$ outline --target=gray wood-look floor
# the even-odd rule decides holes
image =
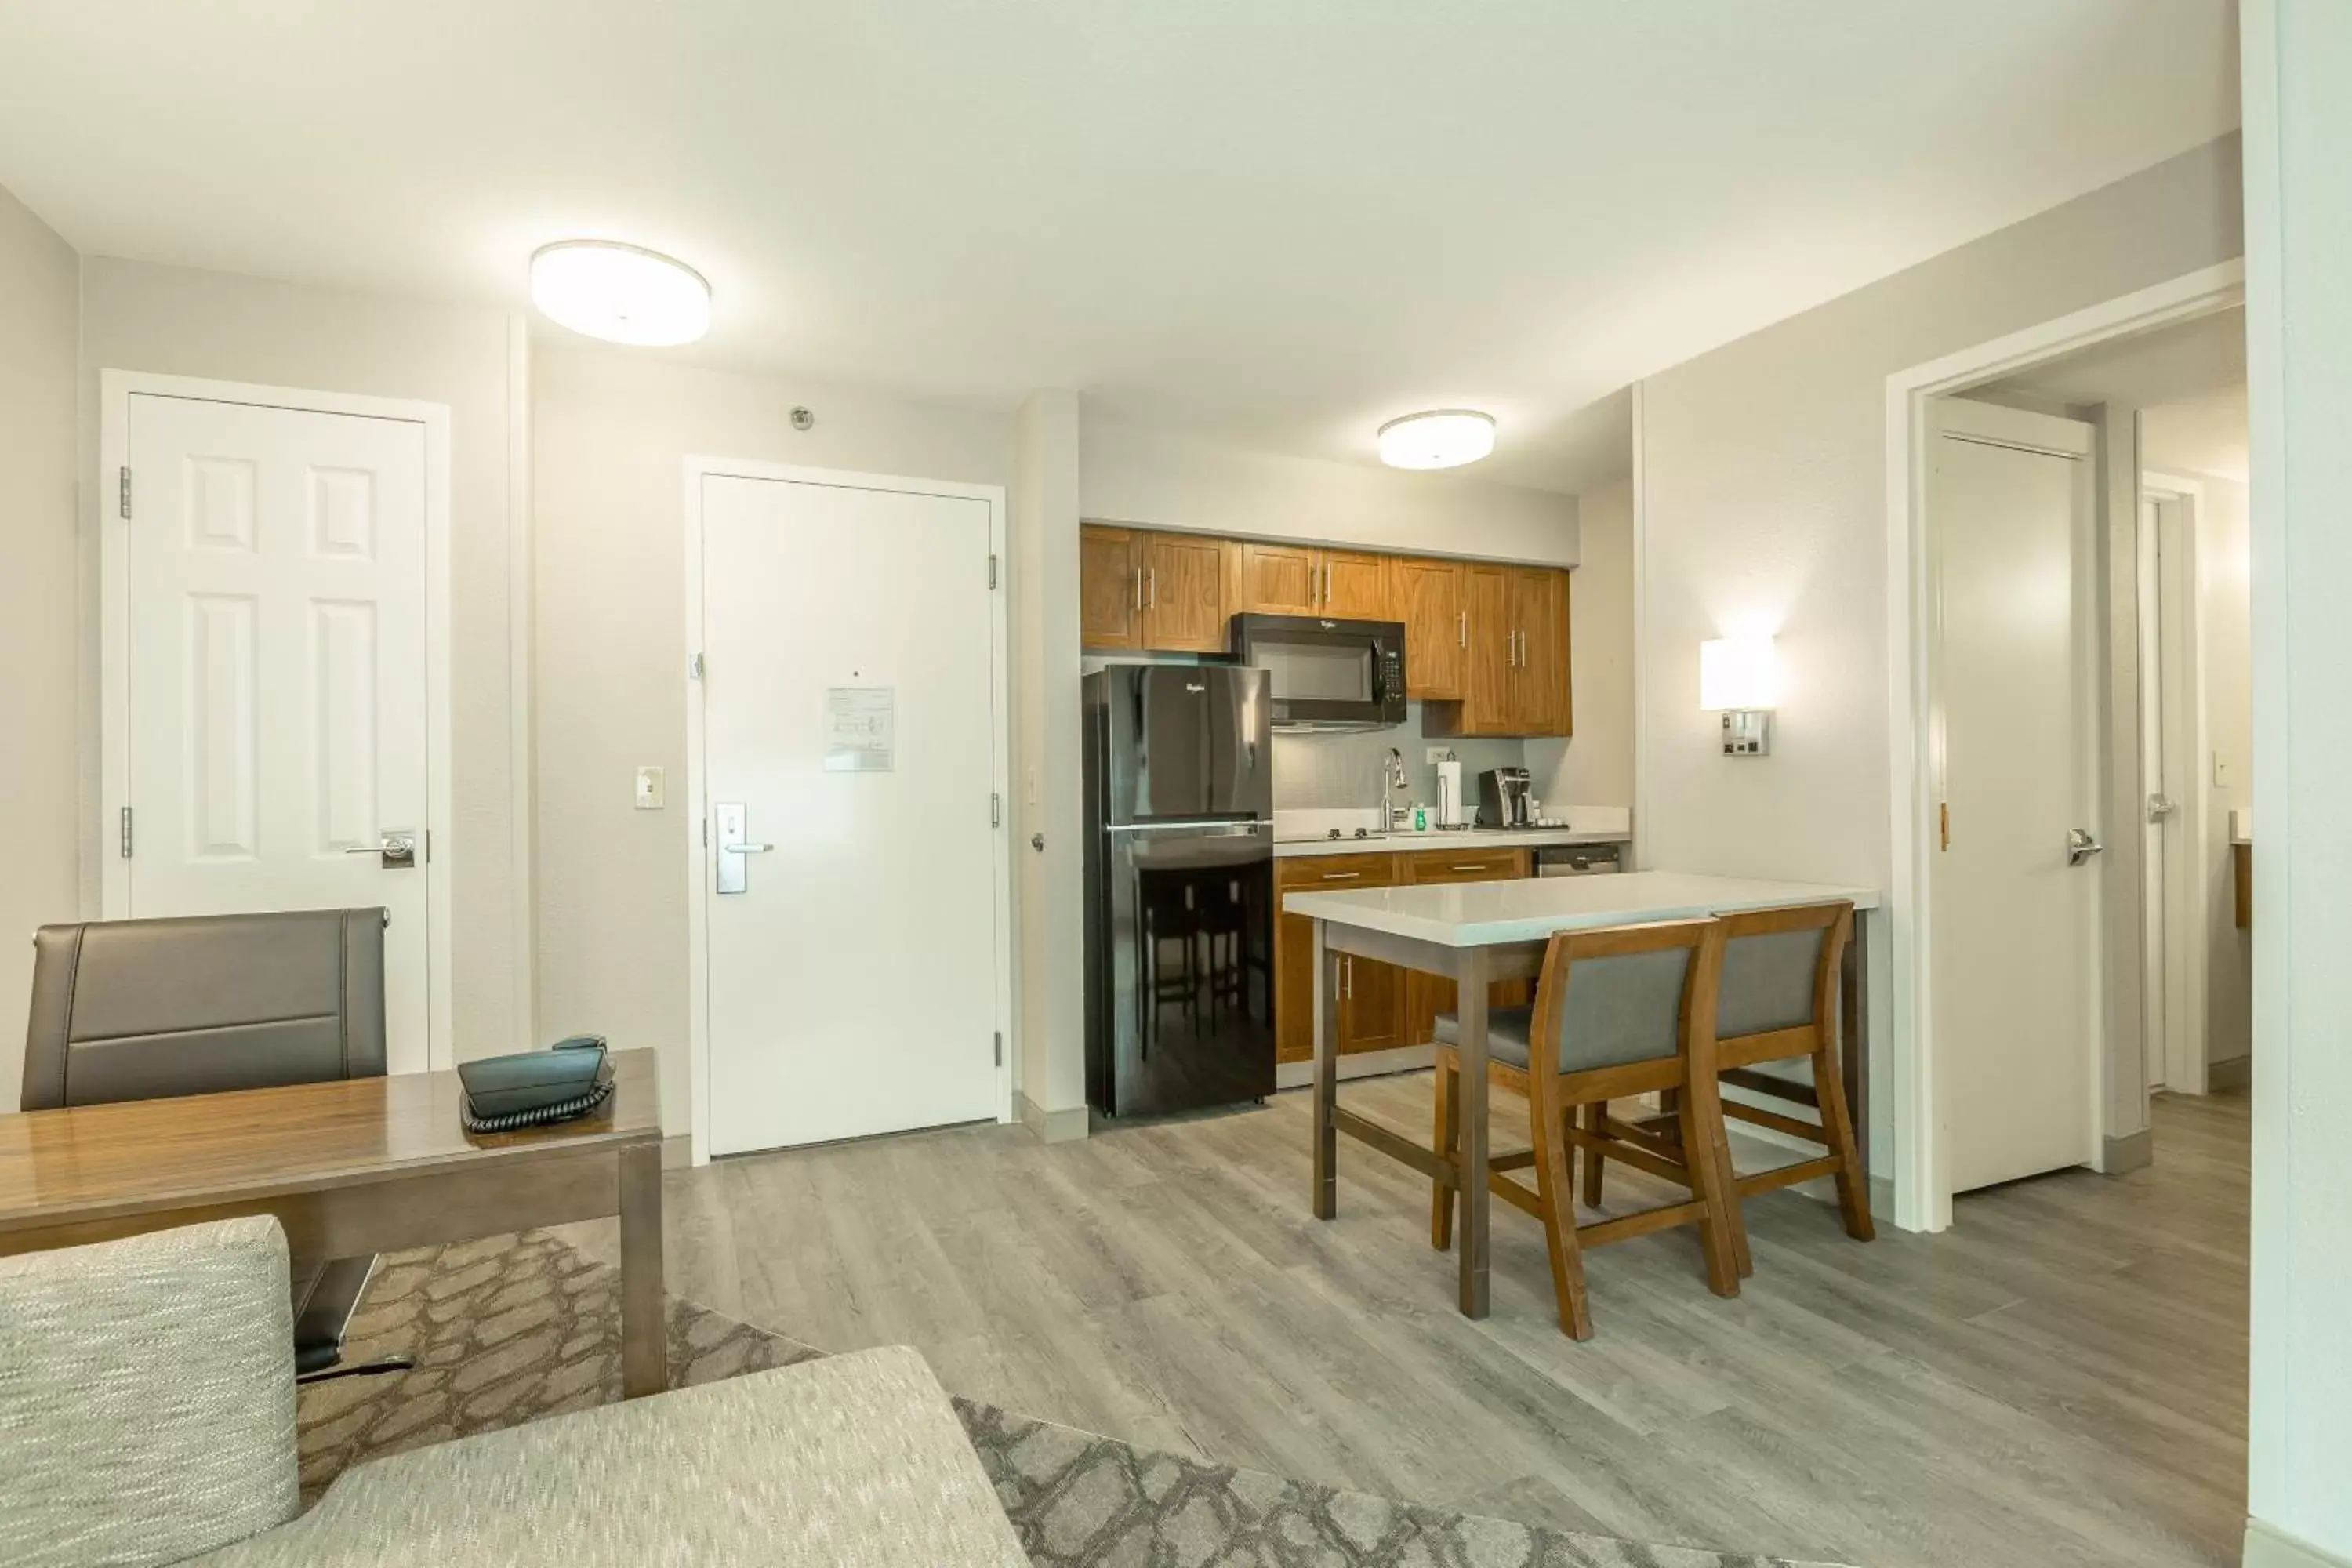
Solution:
[[[1260,1108],[1111,1130],[1083,1142],[1045,1147],[1017,1127],[978,1127],[723,1162],[667,1179],[671,1289],[832,1352],[892,1342],[918,1346],[952,1391],[1133,1442],[1435,1505],[1646,1540],[1901,1568],[1910,1565],[2235,1563],[2243,1516],[2248,1109],[2243,1096],[2159,1100],[2155,1166],[2118,1180],[2066,1173],[1962,1198],[1949,1233],[1849,1241],[1827,1205],[1793,1191],[1748,1203],[1758,1271],[1736,1301],[1711,1297],[1688,1229],[1593,1250],[1587,1260],[1597,1339],[1579,1345],[1559,1333],[1538,1226],[1496,1205],[1492,1317],[1474,1324],[1454,1311],[1454,1261],[1427,1245],[1428,1187],[1402,1168],[1342,1138],[1339,1218],[1318,1225],[1307,1212],[1307,1100],[1293,1092]],[[1347,1103],[1425,1138],[1430,1080],[1423,1073],[1342,1087]],[[1648,1206],[1664,1189],[1612,1165],[1609,1209]],[[1525,1146],[1524,1102],[1496,1094],[1496,1147]]]

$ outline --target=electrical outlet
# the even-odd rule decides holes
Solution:
[[[665,788],[664,769],[659,766],[641,766],[636,770],[635,786],[635,807],[639,810],[661,810],[665,805]]]
[[[1433,746],[1425,749],[1425,763],[1433,764],[1454,759],[1454,753],[1450,747]]]

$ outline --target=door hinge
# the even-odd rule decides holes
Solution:
[[[999,581],[999,560],[996,554],[991,553],[988,558],[988,587],[992,590],[997,588]]]
[[[1002,825],[1001,810],[1002,805],[1001,793],[992,791],[991,801],[991,826],[998,826]]]
[[[131,470],[127,465],[119,468],[119,516],[127,521],[132,517],[132,484]]]
[[[703,678],[705,669],[704,655],[698,651],[689,656],[688,666],[689,679],[699,680]]]
[[[1939,847],[1942,851],[1948,851],[1950,839],[1949,826],[1949,807],[1948,803],[1939,803]]]
[[[133,809],[126,805],[120,809],[120,857],[126,859],[133,857]]]
[[[993,1037],[993,1064],[1001,1068],[1003,1063],[1003,1035],[1002,1031],[996,1031]]]

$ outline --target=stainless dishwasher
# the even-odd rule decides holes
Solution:
[[[1625,845],[1620,842],[1542,846],[1534,850],[1536,874],[1542,878],[1618,873],[1623,869],[1622,856]]]

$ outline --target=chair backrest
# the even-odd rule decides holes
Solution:
[[[1716,1029],[1719,1047],[1729,1042],[1748,1042],[1720,1050],[1726,1065],[1803,1054],[1812,1049],[1817,1030],[1835,1027],[1837,986],[1843,953],[1852,930],[1853,905],[1845,900],[1742,912],[1722,917],[1724,950]]]
[[[1547,1055],[1561,1074],[1671,1059],[1688,1054],[1700,1033],[1711,1035],[1722,942],[1720,922],[1701,919],[1555,933],[1547,949],[1531,1023],[1531,1067]]]
[[[20,1102],[25,1110],[363,1077],[385,1073],[382,910],[365,909],[80,923],[43,927],[38,933]]]

